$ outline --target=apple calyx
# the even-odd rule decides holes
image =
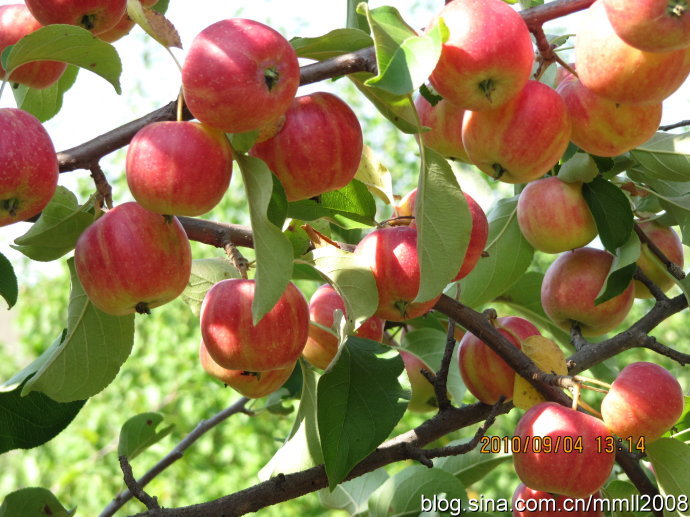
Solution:
[[[687,12],[688,6],[686,0],[670,0],[668,6],[668,14],[675,17],[679,18],[683,16]]]
[[[279,82],[280,76],[279,72],[274,68],[269,68],[264,71],[264,80],[269,92],[271,91],[275,85]]]
[[[0,202],[0,208],[7,211],[11,217],[16,216],[16,212],[19,204],[18,198],[9,198],[11,199],[4,200]]]
[[[135,309],[136,313],[149,315],[151,314],[151,310],[149,307],[148,303],[144,302],[140,302],[135,305]]]
[[[492,93],[496,90],[496,86],[494,80],[489,78],[482,81],[478,84],[479,89],[480,89],[489,102],[492,102]]]
[[[504,174],[508,172],[508,170],[503,167],[500,163],[495,163],[491,165],[493,169],[496,173],[494,177],[496,179],[500,179]]]
[[[86,14],[80,19],[79,25],[89,31],[93,30],[96,26],[96,18],[97,18],[95,14]]]
[[[411,302],[403,300],[399,300],[393,303],[394,306],[399,312],[403,320],[407,318],[408,308]]]

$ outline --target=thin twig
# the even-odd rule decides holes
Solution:
[[[577,352],[593,344],[586,340],[582,334],[581,329],[579,324],[574,322],[571,326],[570,336],[570,340],[574,347]]]
[[[684,120],[679,122],[661,126],[660,125],[659,130],[664,131],[668,131],[676,128],[683,127],[690,125],[690,120]]]
[[[651,252],[659,259],[671,274],[677,279],[682,280],[685,278],[685,274],[681,266],[674,263],[667,257],[645,233],[639,225],[635,222],[634,229],[642,243],[646,244]]]
[[[97,192],[96,202],[99,209],[105,206],[109,209],[113,209],[112,192],[112,188],[107,179],[99,163],[93,163],[90,168],[90,172],[95,184]]]
[[[634,278],[638,280],[649,290],[653,297],[657,300],[668,300],[668,298],[661,288],[645,275],[638,265],[634,274]]]
[[[159,505],[156,497],[153,497],[146,493],[136,480],[133,475],[132,469],[125,455],[119,456],[119,461],[123,475],[124,481],[130,492],[150,510],[155,509],[160,509],[160,505]]]
[[[652,336],[647,336],[643,347],[653,351],[659,354],[670,358],[677,362],[683,366],[690,364],[690,355],[678,351],[660,343]]]
[[[438,403],[439,411],[443,411],[452,406],[448,396],[447,387],[447,382],[450,364],[456,343],[455,336],[454,337],[456,323],[451,317],[448,321],[448,330],[444,354],[439,370],[436,374],[434,383],[433,383],[436,396]]]
[[[241,253],[235,245],[230,242],[228,242],[224,247],[226,253],[235,268],[239,271],[241,278],[246,280],[248,277],[249,261]]]

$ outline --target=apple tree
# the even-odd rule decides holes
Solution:
[[[9,307],[33,313],[33,327],[20,337],[26,361],[0,384],[1,466],[19,462],[35,448],[40,467],[60,468],[49,448],[100,400],[117,427],[115,453],[99,455],[114,479],[91,510],[112,516],[126,504],[130,514],[157,516],[240,515],[278,505],[280,514],[334,511],[372,515],[476,513],[534,515],[537,502],[569,512],[574,502],[593,506],[581,515],[688,515],[690,472],[687,330],[688,285],[682,247],[690,244],[690,147],[687,133],[672,132],[690,122],[661,126],[662,108],[690,75],[690,12],[681,0],[519,0],[453,0],[434,7],[437,16],[406,20],[396,7],[344,1],[344,26],[320,35],[283,34],[263,21],[237,17],[217,20],[182,42],[165,0],[28,1],[0,7],[1,94],[11,90],[16,106],[0,107],[0,229],[25,228],[11,246],[29,261],[55,264],[70,275],[54,301],[65,309],[58,317],[41,317],[44,304],[28,298],[31,269],[0,253],[0,294]],[[119,46],[136,24],[179,65],[179,96],[164,106],[58,153],[43,123],[61,117],[63,98],[87,72],[101,77],[122,95]],[[19,477],[0,505],[0,516],[70,515],[79,510],[81,494],[24,484]],[[176,394],[178,417],[152,406],[136,411],[125,402],[130,394],[173,378],[197,386]],[[197,450],[222,427],[250,462],[219,463],[213,456],[232,444]],[[545,33],[544,24],[584,10],[578,35]],[[160,488],[166,475],[182,464],[178,484],[213,485],[213,491]],[[389,153],[380,132],[415,144],[415,152]],[[147,470],[135,458],[161,450],[171,435],[177,443]],[[203,478],[210,465],[215,475],[242,466],[230,486]],[[211,391],[226,407],[211,412],[202,395]],[[91,176],[72,191],[62,184],[85,171]],[[318,502],[299,507],[302,496],[318,493]],[[183,413],[204,404],[194,423]],[[415,171],[410,179],[397,178],[395,168]]]

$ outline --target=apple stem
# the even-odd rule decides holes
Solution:
[[[583,409],[600,419],[602,419],[602,417],[601,413],[596,410],[589,405],[584,400],[580,399],[579,402],[579,406]]]
[[[277,83],[278,83],[280,76],[279,72],[274,68],[269,68],[264,71],[264,76],[265,84],[270,92]]]
[[[149,307],[147,302],[138,302],[135,307],[135,311],[139,314],[145,314],[150,315],[151,311]]]
[[[573,388],[573,399],[571,407],[573,410],[577,410],[578,405],[580,402],[580,398],[581,384],[576,382]]]
[[[79,25],[87,30],[92,30],[95,26],[96,15],[94,14],[86,14],[81,18],[80,23]]]
[[[611,388],[611,384],[595,379],[582,376],[578,375],[573,377],[576,381],[585,382],[605,387],[605,388],[609,389]]]

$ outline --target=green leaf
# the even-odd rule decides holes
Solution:
[[[329,59],[347,53],[353,52],[373,45],[373,41],[367,33],[359,28],[345,28],[343,29],[336,29],[322,36],[309,38],[304,38],[296,37],[291,39],[290,42],[299,57],[317,60]]]
[[[612,253],[627,242],[633,229],[633,214],[628,199],[619,187],[600,177],[598,177],[592,181],[583,185],[583,195],[594,217],[600,239],[605,248]]]
[[[397,378],[403,370],[403,361],[397,354],[389,359],[377,355],[391,352],[390,348],[368,340],[350,337],[332,368],[320,378],[317,390],[317,416],[319,433],[325,466],[331,490],[346,477],[353,467],[380,445],[388,436],[405,412],[406,403],[400,400],[402,390]]]
[[[187,286],[181,295],[181,299],[188,305],[195,316],[199,316],[202,303],[206,293],[213,285],[225,279],[240,278],[239,271],[234,267],[230,261],[224,258],[210,258],[206,259],[197,259],[192,261],[192,267],[189,282]]]
[[[595,305],[602,303],[620,294],[627,289],[631,282],[636,271],[636,263],[640,255],[640,243],[639,238],[635,232],[632,231],[626,243],[615,251],[614,258],[605,282],[595,300]]]
[[[15,378],[22,379],[35,372],[24,386],[22,396],[34,391],[40,391],[59,402],[69,402],[88,398],[104,389],[116,376],[121,366],[130,354],[132,349],[134,332],[134,314],[120,317],[108,315],[97,309],[88,299],[76,274],[73,257],[68,262],[71,277],[72,289],[69,301],[67,331],[63,340],[57,340],[36,360]]]
[[[366,17],[357,12],[357,7],[362,1],[366,4],[369,0],[347,0],[347,12],[346,27],[353,29],[360,29],[368,34],[370,30],[369,26],[368,26]]]
[[[145,450],[161,440],[171,432],[174,427],[172,424],[157,430],[157,426],[165,419],[161,413],[148,412],[142,413],[128,419],[123,425],[120,433],[118,447],[118,456],[126,456],[130,461]]]
[[[55,194],[43,211],[38,219],[25,234],[15,239],[15,243],[12,247],[32,259],[39,261],[49,261],[56,260],[74,249],[77,240],[81,234],[94,220],[93,209],[94,205],[92,197],[80,207],[75,195],[64,187],[58,186]]]
[[[253,322],[255,326],[265,314],[273,308],[287,287],[292,271],[292,244],[279,228],[268,219],[267,214],[273,191],[273,176],[264,162],[257,158],[237,154],[235,158],[240,168],[248,199],[256,256],[256,289],[252,306]]]
[[[660,493],[665,496],[672,496],[677,502],[680,496],[688,496],[690,492],[690,477],[688,473],[690,469],[690,446],[678,440],[671,438],[660,438],[648,444],[646,449],[647,455],[651,462],[658,482]],[[677,515],[686,516],[690,515],[690,511],[686,506],[684,511],[678,511]]]
[[[251,149],[256,142],[259,135],[258,129],[253,131],[238,133],[226,133],[226,136],[231,143],[233,150],[238,152],[245,153]]]
[[[371,494],[389,478],[385,470],[382,468],[373,471],[341,484],[337,485],[331,493],[328,489],[323,489],[318,492],[320,502],[322,506],[331,509],[344,510],[350,515],[354,515],[366,512],[367,508],[367,502]]]
[[[362,263],[361,258],[356,256],[352,253],[330,246],[316,249],[303,257],[298,261],[313,266],[332,285],[344,300],[345,308],[353,329],[356,328],[368,318],[374,314],[378,305],[378,293],[373,275],[370,268]]]
[[[633,497],[637,495],[639,498],[639,493],[636,487],[632,483],[621,480],[613,480],[602,489],[602,494],[606,499],[613,500],[622,500],[626,499],[630,501],[630,505],[629,508],[634,508]],[[611,511],[611,517],[635,517],[635,513],[631,511]]]
[[[469,241],[472,225],[472,220],[466,199],[449,164],[441,155],[425,147],[425,170],[420,174],[416,201],[417,247],[420,265],[420,288],[415,301],[420,302],[431,300],[440,294],[448,283],[456,277],[462,265]]]
[[[12,88],[18,108],[30,113],[43,122],[53,118],[62,108],[64,94],[74,85],[79,69],[75,66],[69,65],[57,82],[46,88],[40,89],[30,88],[24,85],[20,85],[16,88]]]
[[[421,359],[435,372],[439,370],[445,350],[447,335],[445,332],[437,330],[433,328],[422,328],[405,333],[402,339],[400,347],[412,353]],[[459,347],[456,345],[450,365],[447,382],[447,386],[448,392],[456,404],[460,404],[466,392],[466,388],[460,374],[459,368],[457,368],[458,360]]]
[[[458,479],[466,486],[469,486],[483,478],[498,466],[511,460],[512,454],[506,451],[498,453],[493,453],[489,454],[480,452],[480,448],[478,447],[467,453],[436,459],[433,462],[435,467],[450,473]],[[446,446],[452,446],[464,444],[470,440],[453,440]]]
[[[419,132],[418,126],[413,103],[409,95],[396,95],[375,87],[366,86],[365,82],[368,78],[373,77],[373,74],[366,72],[355,73],[347,76],[367,99],[373,104],[380,113],[397,127],[401,131],[408,134],[415,134]]]
[[[599,171],[595,162],[589,154],[578,152],[562,164],[558,172],[558,178],[563,181],[568,183],[577,182],[587,182],[591,181],[598,175]]]
[[[461,302],[472,307],[478,307],[492,300],[506,291],[523,275],[531,263],[534,251],[532,247],[524,238],[518,225],[516,215],[517,197],[500,199],[487,215],[489,223],[489,231],[486,250],[489,256],[480,259],[477,265],[469,275],[461,281]]]
[[[363,149],[362,157],[357,171],[355,175],[355,179],[364,183],[371,192],[387,204],[390,205],[394,204],[394,200],[391,175],[388,169],[380,162],[371,148],[365,145]]]
[[[403,20],[399,12],[393,7],[385,6],[369,10],[365,4],[360,4],[358,12],[366,15],[373,34],[377,61],[378,75],[365,81],[366,86],[375,86],[396,95],[410,94],[425,82],[434,69],[441,54],[442,43],[448,38],[449,31],[440,17],[433,28],[421,36]]]
[[[43,27],[24,37],[14,45],[7,58],[5,69],[11,71],[24,64],[35,61],[44,60],[61,61],[75,65],[95,73],[111,83],[117,93],[121,95],[121,88],[119,80],[122,70],[122,66],[118,53],[112,45],[93,36],[89,31],[77,26],[56,24]]]
[[[267,211],[267,216],[270,222],[274,224],[277,228],[282,228],[287,216],[288,204],[284,189],[277,177],[273,174],[272,178],[273,182],[273,189]]]
[[[455,476],[443,470],[434,468],[430,469],[421,465],[414,465],[399,472],[383,484],[369,499],[369,517],[382,517],[418,515],[420,511],[429,511],[430,507],[422,508],[422,499],[433,500],[433,496],[444,497],[448,502],[455,501],[454,505],[469,500],[464,486]],[[452,505],[448,508],[459,516],[461,512],[461,508]],[[429,507],[433,503],[429,502]]]
[[[671,181],[681,182],[690,180],[690,132],[679,134],[672,134],[659,132],[644,144],[631,151],[632,157],[638,161],[640,165],[649,171],[654,177]]]
[[[0,517],[39,517],[43,516],[56,517],[68,517],[74,514],[75,510],[68,511],[49,490],[41,487],[30,487],[20,489],[7,495],[0,507]]]
[[[292,428],[284,444],[260,471],[258,476],[261,481],[265,481],[281,473],[286,474],[301,471],[323,463],[323,459],[317,426],[317,395],[316,374],[306,363],[302,358],[299,362],[302,372],[302,390],[299,408]]]
[[[322,194],[318,200],[310,199],[288,203],[287,213],[288,217],[308,221],[324,218],[344,228],[358,228],[375,226],[375,220],[376,206],[373,198],[366,185],[357,180],[352,180],[349,184],[340,189]]]
[[[139,0],[127,0],[127,15],[133,20],[152,38],[163,46],[167,48],[171,47],[182,48],[182,46],[179,35],[172,24],[161,12],[144,8]]]
[[[150,8],[153,10],[162,14],[166,13],[169,6],[170,0],[159,0]]]
[[[4,298],[8,305],[8,310],[16,304],[18,296],[18,283],[16,275],[10,262],[1,252],[0,255],[0,295]]]

